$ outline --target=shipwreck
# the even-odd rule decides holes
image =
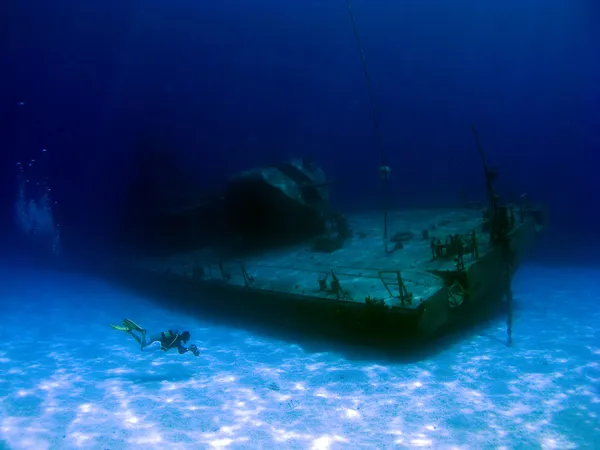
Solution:
[[[523,258],[534,244],[546,221],[544,210],[522,195],[515,203],[503,203],[494,189],[495,173],[484,160],[487,200],[454,208],[419,210],[385,211],[383,227],[381,211],[344,215],[333,210],[329,200],[331,186],[322,169],[310,160],[299,159],[248,170],[232,177],[219,197],[221,218],[228,234],[210,245],[197,245],[198,239],[193,238],[193,225],[203,209],[190,208],[177,212],[175,224],[184,228],[190,237],[187,248],[181,243],[170,251],[152,252],[153,246],[165,248],[158,234],[147,245],[147,252],[122,257],[112,267],[122,276],[139,281],[146,286],[164,286],[169,294],[185,293],[187,306],[253,320],[268,318],[284,327],[292,324],[310,329],[317,328],[359,340],[385,340],[397,337],[434,337],[453,327],[478,320],[499,309],[506,313],[510,344],[512,321],[512,295],[510,283]],[[379,173],[386,177],[390,170],[383,166]]]

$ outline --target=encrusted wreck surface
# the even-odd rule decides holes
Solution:
[[[322,169],[308,159],[299,158],[269,166],[259,167],[239,173],[230,179],[225,190],[225,200],[229,221],[238,237],[249,247],[260,247],[264,245],[282,245],[301,241],[324,231],[329,204],[329,184]]]
[[[386,254],[384,250],[380,213],[348,216],[355,237],[348,240],[343,248],[331,253],[318,253],[311,251],[311,242],[236,259],[219,261],[209,249],[182,253],[168,257],[146,259],[139,262],[147,269],[155,271],[167,271],[174,274],[206,280],[226,281],[230,285],[270,291],[328,299],[335,299],[337,294],[330,289],[322,290],[319,286],[319,279],[327,275],[330,282],[332,269],[343,290],[343,300],[363,303],[367,297],[384,299],[391,306],[398,306],[401,300],[389,294],[378,273],[400,271],[407,290],[414,295],[414,301],[406,307],[413,308],[443,286],[443,280],[429,272],[433,270],[454,270],[457,264],[452,258],[433,259],[430,238],[422,238],[422,231],[427,230],[432,237],[438,237],[445,241],[447,235],[476,231],[481,253],[485,253],[489,247],[487,233],[481,231],[482,220],[480,211],[423,210],[392,213],[390,219],[393,229],[404,235],[401,248]],[[467,267],[475,262],[475,258],[468,254],[463,259]],[[397,232],[391,231],[392,239]]]

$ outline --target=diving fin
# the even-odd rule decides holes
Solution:
[[[121,326],[110,324],[111,327],[116,330],[121,331],[129,332],[130,330],[130,328],[123,326]]]
[[[123,319],[122,325],[130,330],[133,330],[141,332],[145,332],[146,330],[141,327],[131,320],[129,319]]]

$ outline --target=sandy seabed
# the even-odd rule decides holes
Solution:
[[[0,449],[201,449],[205,448],[258,449],[371,449],[406,448],[465,449],[541,449],[600,448],[600,267],[542,267],[530,265],[522,267],[514,283],[515,300],[519,305],[514,327],[515,345],[510,349],[502,344],[506,334],[504,320],[498,319],[458,339],[436,353],[415,361],[397,361],[350,356],[334,351],[313,351],[295,343],[182,315],[100,280],[74,275],[7,269],[0,271]],[[107,326],[129,316],[152,332],[173,327],[189,329],[201,353],[199,357],[173,352],[141,352],[132,338]]]

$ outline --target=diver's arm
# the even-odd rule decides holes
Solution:
[[[189,351],[193,353],[195,357],[199,355],[199,352],[196,346],[197,345],[192,344],[187,348],[185,347],[181,344],[179,344],[177,348],[180,355]]]
[[[183,354],[189,351],[189,348],[184,347],[181,343],[180,343],[177,348],[179,354]]]

